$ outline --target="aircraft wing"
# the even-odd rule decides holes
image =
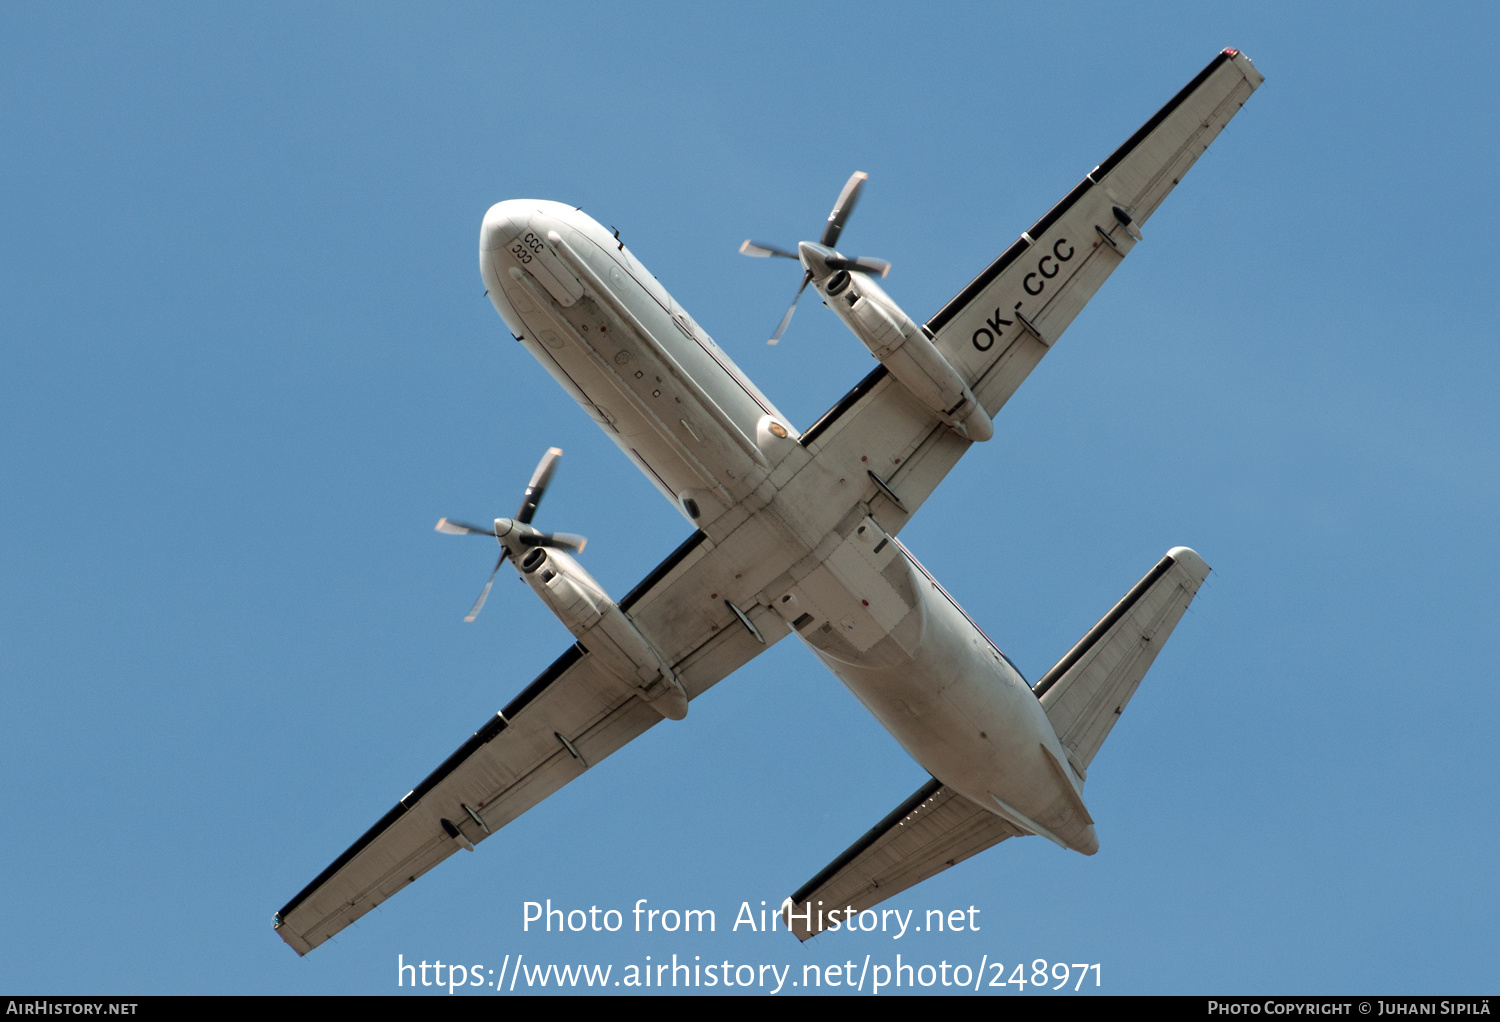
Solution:
[[[1140,238],[1140,228],[1263,79],[1246,56],[1226,49],[930,320],[923,329],[969,385],[990,416],[996,414]],[[884,488],[869,484],[872,508],[884,504],[878,519],[890,532],[900,529],[967,449],[970,442],[943,426],[880,366],[802,435],[801,442],[822,457],[827,449],[855,475],[880,474]]]
[[[940,352],[956,367],[990,415],[996,414],[1140,238],[1143,224],[1263,79],[1246,56],[1226,49],[923,327]],[[1082,774],[1207,572],[1195,553],[1175,549],[1035,687]],[[799,439],[828,470],[863,481],[871,511],[889,533],[899,531],[971,445],[913,398],[882,366],[871,372]],[[864,909],[1020,831],[933,779],[796,893],[791,927],[803,941],[814,933],[804,909]]]
[[[1230,48],[1220,53],[1170,101],[1065,196],[924,326],[938,348],[969,382],[979,400],[992,415],[999,410],[1106,279],[1141,238],[1140,228],[1264,79],[1246,56]]]
[[[792,896],[793,909],[784,912],[793,933],[803,942],[827,928],[829,911],[837,911],[840,922],[849,908],[857,912],[874,905],[1022,831],[932,779]]]
[[[275,915],[277,933],[300,954],[306,954],[462,847],[472,847],[663,719],[576,642]],[[719,547],[698,531],[619,602],[649,641],[666,656],[691,699],[785,636],[787,629],[771,611],[754,605],[740,608],[753,631],[728,604],[705,591],[735,571],[741,556],[732,543]]]

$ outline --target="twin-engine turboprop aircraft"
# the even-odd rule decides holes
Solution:
[[[457,850],[473,846],[658,722],[687,717],[692,699],[788,634],[796,634],[933,777],[791,897],[788,926],[804,941],[838,916],[813,907],[863,910],[1011,836],[1035,835],[1087,855],[1100,846],[1082,794],[1089,764],[1210,569],[1192,549],[1172,548],[1038,683],[1031,685],[896,536],[968,448],[993,436],[993,417],[1142,236],[1139,229],[1263,79],[1247,58],[1231,48],[1222,53],[926,324],[915,323],[875,282],[885,262],[842,255],[835,247],[865,177],[857,173],[845,187],[820,239],[789,250],[747,241],[746,254],[796,258],[810,283],[881,364],[805,431],[793,426],[611,233],[578,209],[554,202],[515,199],[492,206],[482,221],[479,264],[489,297],[510,331],[696,528],[689,538],[617,602],[576,561],[583,537],[540,532],[531,522],[561,451],[547,452],[515,516],[483,527],[441,519],[438,531],[491,536],[501,553],[469,620],[473,620],[506,560],[577,638],[562,655],[275,915],[276,932],[301,955],[310,951]]]

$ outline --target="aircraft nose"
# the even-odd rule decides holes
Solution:
[[[526,224],[534,210],[526,200],[508,200],[492,205],[485,215],[482,222],[480,238],[480,252],[489,252],[500,248]]]

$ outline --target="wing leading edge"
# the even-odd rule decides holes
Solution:
[[[275,915],[276,932],[297,952],[305,955],[461,848],[470,849],[664,718],[576,642]],[[690,698],[694,698],[788,633],[771,611],[754,605],[741,611],[756,629],[746,628],[732,608],[706,600],[698,590],[716,573],[716,562],[728,553],[697,531],[619,602],[623,610],[636,609],[635,622],[668,658]],[[711,610],[697,610],[687,626],[669,631],[658,622],[689,620],[675,608],[685,602]]]
[[[1247,57],[1231,48],[1218,54],[1203,70],[926,323],[923,329],[994,417],[1141,237],[1140,228],[1264,79]],[[849,446],[897,468],[881,480],[900,497],[880,517],[891,531],[899,530],[970,446],[970,442],[939,423],[880,365],[802,434],[801,443],[821,455],[829,447]]]
[[[461,848],[473,846],[663,718],[599,668],[576,643],[407,795],[276,915],[276,932],[300,954],[306,954]]]
[[[1070,191],[924,326],[938,348],[970,383],[990,415],[998,411],[1142,236],[1140,229],[1263,80],[1249,59],[1234,49],[1223,50],[1173,98]]]

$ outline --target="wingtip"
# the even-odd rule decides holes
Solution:
[[[1201,556],[1194,550],[1185,546],[1177,546],[1168,551],[1167,556],[1170,557],[1200,583],[1211,573],[1211,568]]]

